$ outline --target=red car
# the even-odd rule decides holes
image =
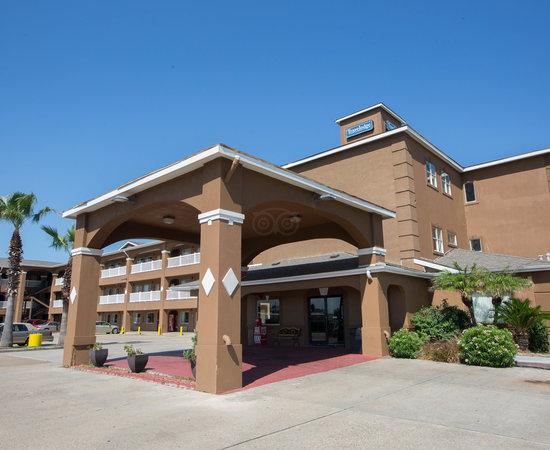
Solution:
[[[34,327],[38,327],[40,325],[47,323],[47,321],[43,319],[30,319],[23,321],[26,323],[28,323],[34,326]]]

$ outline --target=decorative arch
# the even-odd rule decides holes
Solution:
[[[390,284],[388,287],[386,296],[388,304],[389,322],[392,334],[396,331],[402,328],[405,324],[407,312],[406,297],[405,291],[401,286],[394,284]]]

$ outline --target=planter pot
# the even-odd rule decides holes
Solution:
[[[130,356],[127,357],[128,365],[130,369],[132,372],[137,373],[143,372],[147,364],[148,360],[148,355],[142,354],[138,355]]]
[[[190,362],[191,369],[193,377],[194,378],[196,379],[196,361],[192,360],[189,360]]]
[[[103,367],[103,366],[107,359],[108,355],[108,349],[101,349],[99,350],[91,350],[90,353],[90,361],[93,366],[98,367]]]

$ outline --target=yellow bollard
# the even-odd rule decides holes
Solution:
[[[125,328],[123,327],[121,327],[120,334],[125,334]]]
[[[142,327],[138,326],[138,335],[141,335],[141,328]]]
[[[161,333],[161,328],[159,325],[158,327],[157,333],[160,337]]]
[[[38,333],[31,333],[33,334],[29,334],[28,341],[28,347],[40,347],[42,343],[42,334]]]
[[[183,328],[181,325],[179,328],[179,335],[182,336],[183,332]]]

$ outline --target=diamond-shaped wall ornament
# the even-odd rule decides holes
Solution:
[[[232,268],[229,268],[229,269],[223,279],[222,282],[229,296],[232,296],[236,289],[239,283],[239,282]]]
[[[73,286],[72,290],[69,297],[71,301],[71,304],[73,304],[77,297],[77,292],[75,287]]]
[[[207,296],[208,296],[215,282],[215,279],[210,269],[211,268],[208,268],[201,282]]]

